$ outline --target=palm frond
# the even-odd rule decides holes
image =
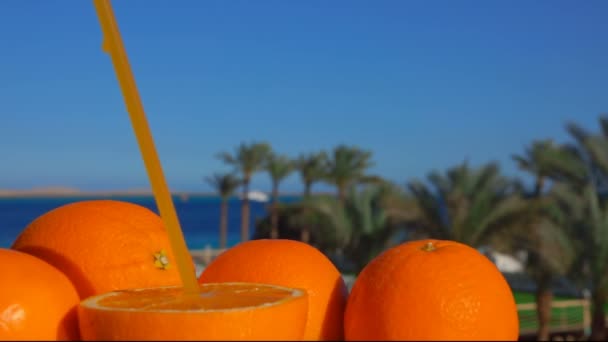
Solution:
[[[357,181],[359,184],[368,185],[380,185],[386,182],[386,181],[382,176],[376,175],[364,175],[360,177],[359,177]]]
[[[409,193],[416,202],[418,207],[418,209],[421,214],[414,223],[421,226],[431,234],[434,238],[446,238],[449,236],[449,232],[446,221],[443,216],[441,199],[430,191],[423,183],[417,180],[412,180],[407,185]]]
[[[345,246],[351,238],[353,234],[351,220],[338,200],[330,196],[320,195],[322,196],[316,196],[303,199],[302,203],[305,207],[313,210],[325,216],[329,221],[337,237],[337,240],[341,246]]]
[[[516,162],[518,166],[521,170],[535,172],[535,171],[532,166],[532,163],[525,157],[517,155],[512,155],[511,158]]]
[[[308,194],[308,192],[314,183],[326,179],[328,158],[326,151],[318,152],[300,155],[294,162],[295,167],[299,173],[301,179],[305,186],[305,193]]]
[[[588,138],[585,142],[584,146],[586,150],[589,154],[592,160],[593,166],[597,167],[602,174],[608,175],[608,139],[603,137],[598,136],[594,136]]]
[[[293,161],[288,157],[284,155],[280,155],[272,153],[267,156],[264,167],[268,172],[273,182],[277,183],[279,182],[291,174],[295,169],[295,165]]]
[[[336,185],[343,185],[347,186],[351,184],[355,181],[362,178],[367,170],[374,165],[373,161],[371,159],[372,155],[370,151],[363,150],[353,146],[339,145],[333,149],[332,157],[327,160],[326,165],[326,175],[325,180],[330,183]]]
[[[247,143],[241,142],[235,149],[233,154],[226,152],[222,152],[217,155],[217,158],[227,164],[233,166],[236,170],[240,172],[245,182],[248,182],[253,173],[263,170],[265,160],[271,152],[271,148],[269,144],[265,142],[257,142]]]
[[[537,249],[544,263],[554,272],[560,274],[564,274],[567,272],[574,261],[577,251],[572,239],[562,228],[549,220],[545,219],[541,219],[536,228],[538,238],[541,242]]]
[[[218,159],[227,164],[232,165],[236,164],[236,160],[230,153],[226,152],[221,152],[216,155],[217,159]]]
[[[589,178],[587,167],[578,147],[569,144],[561,146],[550,155],[549,154],[545,156],[546,172],[547,176],[559,181],[569,182],[579,184],[585,183]]]
[[[584,144],[585,141],[591,134],[581,127],[576,124],[572,122],[570,122],[566,124],[566,129],[571,136],[580,144]]]
[[[529,208],[529,202],[516,195],[505,198],[490,208],[484,208],[485,214],[478,222],[472,223],[469,225],[469,229],[467,242],[473,246],[479,246],[486,236],[493,232],[491,231],[508,227],[510,221],[512,222],[521,221],[521,219]]]
[[[205,177],[204,180],[212,187],[216,190],[221,197],[225,199],[232,195],[237,188],[242,184],[242,180],[237,177],[234,173],[214,173],[213,175]]]
[[[450,187],[450,181],[440,173],[438,171],[434,170],[435,171],[431,171],[428,175],[427,178],[432,185],[438,190],[440,194],[445,194],[449,191]]]

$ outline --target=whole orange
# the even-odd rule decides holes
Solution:
[[[308,314],[306,327],[303,340],[339,340],[343,338],[343,317],[347,294],[347,290],[341,274],[329,259],[317,249],[305,243],[291,240],[277,239],[261,239],[241,243],[229,249],[221,254],[204,269],[199,279],[199,283],[239,282],[263,283],[308,290]]]
[[[161,219],[157,214],[142,206],[128,202],[111,200],[90,200],[71,203],[47,212],[30,223],[14,242],[12,248],[38,257],[50,263],[66,274],[72,280],[82,299],[97,294],[122,289],[177,285],[181,284],[180,277],[171,252],[169,240]]]
[[[345,336],[347,340],[517,340],[519,332],[518,315],[513,295],[505,279],[496,267],[488,258],[469,246],[454,241],[432,240],[420,240],[405,243],[387,250],[370,262],[357,277],[348,301],[345,316]]]
[[[76,290],[68,278],[61,272],[49,264],[31,255],[8,249],[0,249],[0,263],[2,267],[2,277],[0,283],[0,340],[75,340],[79,338],[76,309],[80,301]]]

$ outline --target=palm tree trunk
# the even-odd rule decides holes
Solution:
[[[338,198],[341,204],[344,205],[346,202],[346,185],[342,184],[338,184]]]
[[[219,247],[222,249],[226,248],[227,240],[227,231],[228,209],[228,202],[226,198],[222,199],[221,207],[220,226],[220,232]]]
[[[278,214],[278,210],[277,205],[273,203],[272,207],[271,222],[271,227],[270,238],[273,239],[278,239],[279,237],[278,223],[279,219]]]
[[[310,227],[308,226],[304,226],[301,231],[301,235],[300,238],[301,242],[308,243],[306,244],[310,243]]]
[[[305,181],[304,196],[305,198],[309,197],[311,195],[312,183],[313,182],[308,181],[306,183]]]
[[[550,324],[553,295],[552,288],[552,277],[551,273],[546,271],[547,267],[543,262],[539,262],[540,273],[541,272],[537,280],[536,302],[537,306],[538,329],[537,340],[540,341],[548,341],[550,338]],[[537,176],[535,181],[534,198],[541,198],[544,184],[544,177],[540,176]]]
[[[604,309],[605,299],[604,291],[596,290],[592,297],[593,303],[592,309],[593,307],[590,341],[602,341],[606,339],[606,321]]]
[[[369,243],[370,241],[363,236],[357,238],[354,247],[351,252],[351,259],[353,259],[356,267],[355,273],[358,274],[365,268],[369,261],[368,257],[369,257],[371,247]]]
[[[249,184],[249,180],[245,180],[243,184],[243,196],[241,210],[241,241],[244,242],[249,240],[249,222],[250,210],[248,194]]]
[[[310,228],[308,224],[304,223],[306,224],[302,227],[300,237],[300,241],[306,243],[310,243],[311,228]],[[303,197],[306,199],[310,197],[311,193],[312,182],[307,181],[309,182],[305,182],[305,187]],[[307,207],[306,209],[305,207],[303,215],[307,215],[308,211]]]
[[[544,185],[544,177],[540,176],[536,177],[534,192],[534,194],[533,194],[535,198],[539,198],[542,194],[542,192]]]
[[[273,200],[271,212],[271,239],[278,239],[279,235],[278,224],[279,217],[278,212],[278,182],[273,182],[272,196]]]
[[[538,277],[537,283],[536,298],[537,309],[538,327],[537,341],[548,341],[550,337],[549,333],[553,295],[552,288],[552,277],[550,273],[544,272]]]

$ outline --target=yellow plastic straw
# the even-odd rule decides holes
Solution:
[[[114,15],[110,0],[93,0],[97,11],[103,33],[103,50],[108,53],[111,57],[131,121],[140,149],[151,184],[155,199],[169,236],[172,249],[183,285],[185,293],[190,294],[197,293],[199,288],[194,271],[189,260],[189,255],[171,197],[155,147],[135,81]]]

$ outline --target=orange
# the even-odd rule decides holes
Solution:
[[[90,200],[71,203],[47,212],[30,223],[14,242],[12,248],[34,255],[50,263],[62,271],[72,280],[82,299],[92,295],[122,289],[177,285],[182,284],[171,252],[169,240],[161,219],[158,215],[145,207],[127,202],[111,200]]]
[[[346,287],[340,273],[328,258],[315,248],[299,241],[276,239],[269,240],[263,239],[241,243],[222,253],[204,269],[199,279],[199,283],[232,282],[244,282],[265,283],[288,287],[305,289],[308,293],[309,311],[303,340],[339,340],[343,338],[343,317],[347,291]]]
[[[2,267],[2,274],[0,284],[0,340],[75,340],[79,338],[76,313],[76,308],[79,302],[79,298],[75,288],[65,275],[49,264],[31,255],[8,249],[0,249],[0,263]]]
[[[345,314],[345,338],[349,340],[517,340],[519,332],[518,316],[513,294],[501,273],[488,258],[469,246],[453,241],[431,240],[420,240],[405,243],[387,250],[369,263],[358,276],[351,291]]]
[[[171,287],[112,292],[89,298],[81,303],[78,311],[81,333],[84,340],[274,340],[297,340],[301,339],[305,326],[307,311],[307,294],[302,290],[261,284],[241,283],[201,284],[201,293],[192,297],[184,297],[181,288]]]

